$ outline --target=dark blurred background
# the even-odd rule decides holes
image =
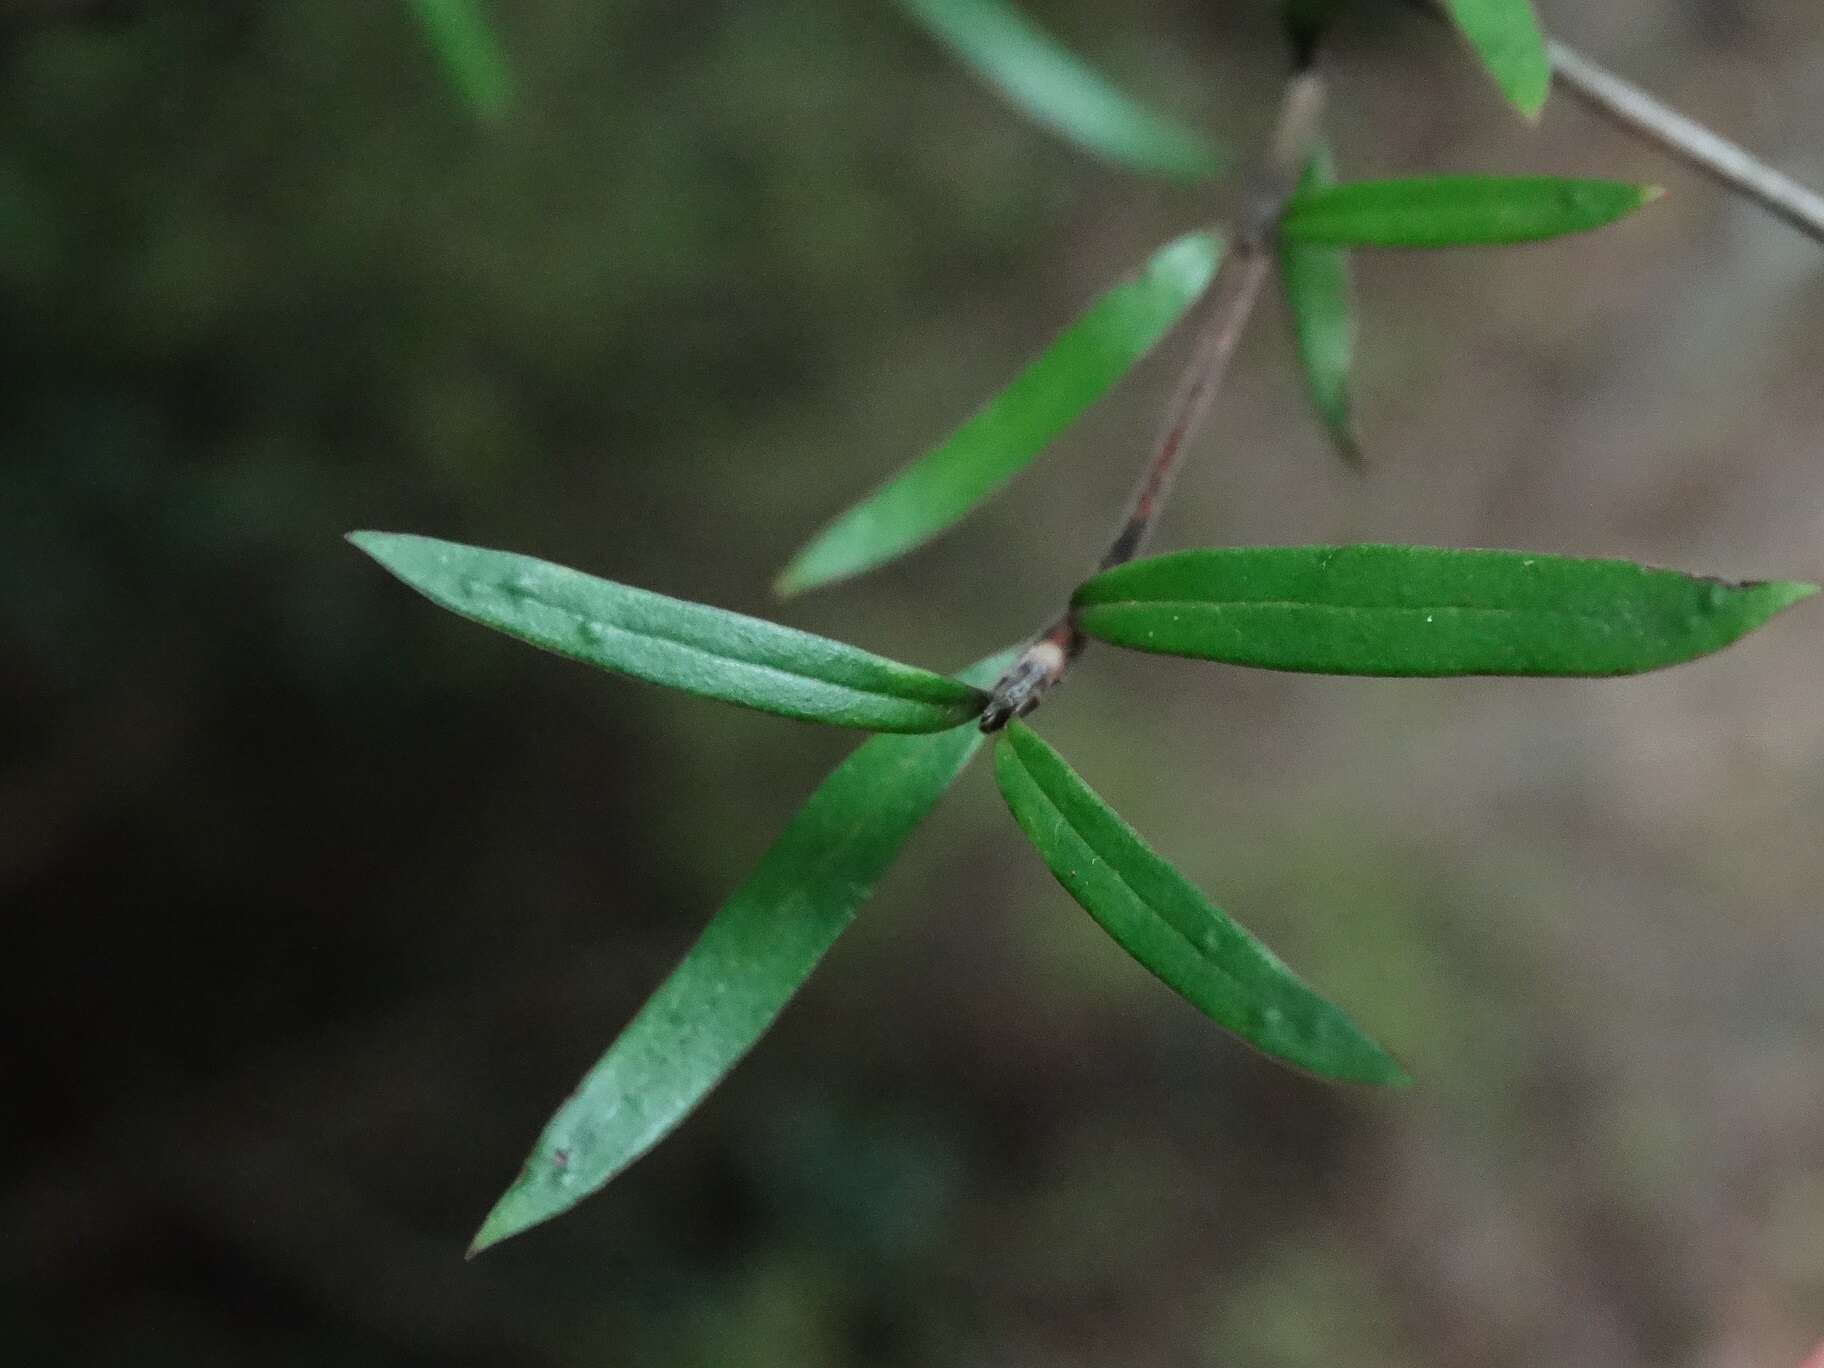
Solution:
[[[465,1265],[462,1248],[545,1119],[853,738],[671,695],[543,656],[430,608],[341,543],[351,527],[405,529],[516,549],[950,668],[1042,623],[1106,539],[1183,352],[1167,347],[981,517],[883,574],[778,609],[765,585],[811,528],[958,422],[1098,290],[1226,201],[1103,168],[1022,121],[884,3],[494,3],[520,89],[505,120],[479,123],[451,91],[403,3],[0,0],[0,707],[0,1358],[21,1365],[1359,1365],[1785,1368],[1824,1335],[1824,732],[1815,605],[1711,661],[1632,682],[1344,681],[1258,674],[1096,651],[1042,715],[1044,729],[1130,821],[1406,1059],[1419,1082],[1402,1096],[1330,1090],[1255,1059],[1132,965],[1052,883],[975,770],[772,1034],[673,1139],[575,1214]],[[1364,481],[1339,468],[1305,410],[1278,308],[1264,312],[1159,544],[1401,539],[1634,557],[1729,576],[1824,577],[1824,252],[1560,101],[1529,129],[1440,31],[1370,3],[1337,36],[1337,137],[1347,173],[1544,169],[1664,182],[1673,194],[1615,230],[1535,249],[1362,259]],[[1546,2],[1561,34],[1815,184],[1824,179],[1824,10],[1789,0]],[[1030,0],[1029,11],[1119,79],[1246,148],[1267,126],[1285,58],[1266,2]]]

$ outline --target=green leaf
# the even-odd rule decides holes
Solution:
[[[1022,723],[1014,722],[1002,735],[996,746],[996,776],[1011,811],[1058,881],[1132,956],[1208,1016],[1262,1052],[1325,1078],[1379,1085],[1407,1082],[1401,1067],[1334,1006],[1315,993],[1265,947],[1213,905],[1097,796],[1054,750]]]
[[[1286,671],[1379,676],[1616,676],[1655,670],[1720,650],[1816,590],[1812,585],[1776,582],[1732,583],[1614,560],[1579,559],[1501,551],[1358,545],[1208,549],[1139,561],[1099,575],[1080,587],[1074,599],[1080,629],[1096,639],[1135,649]]]
[[[489,1214],[472,1244],[471,1255],[570,1209],[621,1172],[674,1129],[758,1041],[848,924],[921,820],[944,794],[984,739],[976,728],[960,728],[933,736],[872,738],[860,747],[811,795],[750,876],[712,919],[697,942],[549,1121],[519,1176]],[[968,671],[967,677],[990,683],[1014,656],[1013,651]]]
[[[409,0],[452,83],[477,113],[489,119],[504,114],[512,99],[512,81],[508,64],[479,6],[479,0]]]
[[[1528,118],[1537,118],[1549,97],[1552,74],[1546,44],[1531,0],[1443,0],[1445,7],[1495,79],[1509,101]]]
[[[1223,241],[1213,233],[1193,233],[1158,250],[1141,272],[1105,293],[1010,384],[945,441],[832,522],[794,558],[775,582],[776,591],[786,596],[861,573],[926,542],[958,522],[1009,481],[1155,346],[1205,292],[1221,258]]]
[[[1281,225],[1282,237],[1296,242],[1351,246],[1426,248],[1528,242],[1592,230],[1619,219],[1660,196],[1659,188],[1610,181],[1555,178],[1463,176],[1354,182],[1301,192],[1292,202]]]
[[[403,581],[443,607],[551,652],[690,693],[817,723],[887,732],[931,732],[957,726],[978,716],[987,700],[983,691],[955,679],[903,665],[848,645],[749,617],[610,582],[529,557],[404,534],[356,532],[348,539]]]
[[[1095,154],[1131,168],[1185,180],[1205,179],[1218,174],[1227,159],[1221,150],[1197,132],[1131,98],[1025,18],[1017,8],[1003,0],[898,0],[899,5],[1031,118]]]
[[[1356,324],[1351,274],[1345,249],[1282,238],[1279,248],[1280,267],[1307,390],[1338,451],[1349,464],[1360,469],[1362,458],[1354,427],[1350,381],[1356,346]],[[1329,146],[1321,146],[1310,160],[1302,185],[1306,193],[1335,184],[1334,162]]]

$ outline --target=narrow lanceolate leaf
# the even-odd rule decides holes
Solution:
[[[1551,64],[1532,0],[1442,0],[1446,8],[1511,103],[1529,118],[1536,118],[1547,101],[1551,83]]]
[[[1502,551],[1361,545],[1210,549],[1134,562],[1091,579],[1074,596],[1079,627],[1091,637],[1130,648],[1279,670],[1369,676],[1617,676],[1675,665],[1721,649],[1817,590],[1812,585],[1778,582],[1733,583],[1615,560],[1577,559]]]
[[[1284,238],[1279,249],[1281,271],[1308,393],[1338,451],[1348,463],[1359,468],[1362,457],[1354,428],[1351,386],[1356,340],[1356,324],[1351,274],[1345,249]],[[1312,157],[1302,186],[1307,193],[1335,184],[1334,162],[1328,146],[1322,146]]]
[[[1281,225],[1282,236],[1294,242],[1352,246],[1423,248],[1509,244],[1547,239],[1592,230],[1613,222],[1658,197],[1658,188],[1610,181],[1536,177],[1463,176],[1354,182],[1304,190],[1295,197]]]
[[[754,618],[629,587],[525,556],[404,534],[356,532],[348,539],[425,597],[463,616],[558,654],[682,691],[817,723],[886,732],[932,732],[960,725],[979,715],[987,695],[962,681],[882,658],[854,647]]]
[[[564,1212],[607,1183],[677,1126],[755,1044],[847,925],[921,820],[939,800],[983,740],[978,730],[968,727],[933,736],[874,738],[863,744],[815,791],[749,877],[710,922],[694,946],[547,1124],[519,1176],[488,1215],[470,1250],[474,1253]],[[971,670],[967,676],[989,683],[1012,657],[1012,653]]]
[[[789,564],[775,583],[778,592],[789,595],[858,574],[913,549],[957,523],[1005,484],[1117,382],[1171,330],[1207,288],[1222,254],[1222,240],[1212,233],[1192,233],[1165,246],[1134,276],[1103,295],[1016,379],[950,437],[826,527]]]
[[[475,111],[485,117],[494,117],[504,112],[512,99],[512,83],[507,61],[481,9],[479,0],[409,0],[450,80]]]
[[[1100,799],[1052,748],[1018,721],[996,743],[996,775],[1010,809],[1059,882],[1133,957],[1218,1023],[1263,1052],[1324,1078],[1371,1084],[1393,1084],[1407,1081],[1398,1064],[1355,1026],[1344,1013],[1311,990],[1271,952],[1212,904]]]
[[[1037,27],[1007,0],[899,0],[900,6],[950,48],[1026,115],[1095,154],[1135,169],[1187,180],[1207,178],[1220,172],[1227,157],[1204,136],[1127,95]]]

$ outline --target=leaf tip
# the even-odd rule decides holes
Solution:
[[[1531,89],[1513,94],[1510,98],[1515,107],[1528,124],[1538,126],[1542,121],[1544,112],[1549,100],[1550,87],[1549,80],[1535,90]]]
[[[1374,1089],[1403,1090],[1412,1086],[1414,1079],[1403,1063],[1355,1022],[1337,1009],[1333,1009],[1342,1030],[1328,1063],[1321,1067],[1314,1067],[1315,1061],[1283,1054],[1276,1056],[1324,1081]]]
[[[1655,184],[1645,184],[1637,187],[1640,207],[1650,204],[1664,197],[1667,192],[1666,187]]]
[[[392,569],[391,553],[398,543],[398,534],[369,530],[355,530],[345,534],[344,538],[347,543],[382,566]]]
[[[812,586],[803,573],[798,560],[794,560],[782,569],[771,582],[771,592],[776,599],[786,600],[796,597]]]
[[[1805,582],[1783,581],[1771,581],[1762,584],[1772,605],[1770,616],[1791,607],[1820,593],[1820,586]]]
[[[495,1203],[470,1243],[464,1255],[465,1261],[472,1260],[492,1247],[521,1232],[537,1221],[528,1222],[512,1212],[514,1191],[510,1189]]]
[[[1482,52],[1483,62],[1495,79],[1510,106],[1518,112],[1528,124],[1537,126],[1541,121],[1552,90],[1553,72],[1542,40],[1535,33],[1527,58],[1514,65],[1491,61],[1487,51]]]
[[[858,545],[855,527],[859,515],[877,495],[833,520],[800,548],[777,574],[771,584],[772,593],[779,599],[788,599],[856,577],[891,559],[906,548],[884,550],[878,545]]]
[[[401,574],[400,557],[406,545],[414,539],[408,534],[404,534],[370,530],[358,530],[345,533],[345,541],[386,569],[396,574]]]
[[[1148,277],[1175,282],[1182,290],[1194,296],[1202,293],[1213,279],[1226,249],[1226,239],[1219,230],[1203,229],[1190,232],[1165,245],[1146,266],[1145,273]]]
[[[1410,1088],[1415,1081],[1404,1065],[1383,1046],[1349,1022],[1349,1033],[1352,1037],[1351,1046],[1341,1062],[1328,1068],[1312,1071],[1315,1076],[1325,1081],[1368,1088],[1398,1091]],[[1293,1061],[1295,1067],[1306,1070],[1311,1066],[1304,1061]]]

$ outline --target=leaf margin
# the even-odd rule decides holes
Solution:
[[[1014,481],[1169,336],[1207,293],[1228,248],[1222,234],[1206,229],[1183,234],[1157,249],[1139,269],[1100,294],[1011,379],[950,434],[823,525],[790,559],[772,583],[774,594],[783,599],[853,579],[918,550],[961,524]],[[1064,395],[1058,372],[1093,364],[1100,367],[1087,389]]]
[[[979,715],[989,696],[973,685],[796,628],[608,580],[534,557],[407,533],[357,531],[345,539],[409,587],[454,614],[565,658],[682,692],[818,724],[889,733],[929,733],[964,725]],[[752,651],[749,657],[721,654],[701,644],[706,632],[723,632]],[[643,631],[639,623],[653,613],[681,625],[682,637]],[[614,612],[597,618],[585,603],[614,600]],[[822,676],[803,667],[818,657],[831,669]],[[737,679],[760,687],[749,697],[728,682]],[[631,662],[643,643],[651,652],[646,662]],[[707,676],[697,656],[713,662]],[[619,660],[605,659],[614,649],[623,652]],[[616,637],[636,639],[631,648]]]
[[[1663,187],[1597,178],[1548,176],[1438,175],[1346,181],[1314,192],[1295,194],[1280,223],[1280,236],[1304,243],[1340,247],[1427,250],[1528,244],[1590,232],[1614,224],[1664,196]]]
[[[1533,0],[1440,0],[1450,20],[1495,81],[1510,104],[1530,121],[1537,123],[1549,98],[1553,79],[1552,62]]]
[[[1364,472],[1366,463],[1355,422],[1352,379],[1359,333],[1352,274],[1346,248],[1280,237],[1277,251],[1282,289],[1289,310],[1305,393],[1339,457],[1357,474]],[[1335,156],[1328,140],[1320,140],[1307,164],[1300,190],[1336,184]]]
[[[684,954],[543,1125],[517,1177],[490,1208],[469,1247],[467,1258],[572,1210],[618,1177],[675,1131],[758,1045],[856,916],[919,827],[950,790],[987,739],[974,727],[935,733],[873,736],[859,745],[823,779],[792,816],[753,869],[711,917]],[[788,966],[781,988],[753,1007],[744,1038],[725,1048],[686,1092],[666,1091],[667,1112],[577,1183],[585,1156],[575,1153],[571,1117],[591,1102],[591,1090],[621,1061],[645,1046],[644,1034],[680,1024],[673,1008],[686,1015],[703,1009],[705,997],[690,995],[696,977],[706,973],[709,985],[727,984],[715,962],[725,942],[762,929],[771,911],[792,911],[809,896],[778,868],[804,855],[831,901],[825,922],[800,949],[802,966]],[[842,862],[842,852],[818,848],[817,822],[831,811],[852,819],[855,800],[880,806],[887,787],[880,772],[911,767],[922,788],[897,794],[907,807],[887,815],[886,848],[857,868]],[[957,676],[971,682],[990,683],[1018,656],[1017,647],[976,663]],[[793,948],[776,927],[759,942],[774,955]],[[661,1076],[676,1063],[671,1050],[659,1049],[662,1062],[644,1061]],[[846,839],[851,845],[864,834],[865,818],[851,828]],[[785,932],[806,933],[802,917],[785,925]],[[752,956],[732,955],[751,970]],[[547,1189],[554,1185],[567,1191],[554,1199]],[[707,999],[726,1001],[726,988]],[[618,1115],[622,1102],[616,1100],[608,1119]]]
[[[996,781],[1017,824],[1063,889],[1138,963],[1232,1036],[1275,1061],[1327,1081],[1378,1087],[1404,1087],[1412,1081],[1404,1066],[1339,1008],[1310,986],[1156,851],[1036,732],[1016,719],[996,738]],[[1106,905],[1084,894],[1090,880],[1083,871],[1103,866],[1122,890],[1127,908]],[[1083,851],[1075,856],[1084,866],[1068,868],[1048,841],[1065,833]],[[1064,801],[1091,811],[1102,827],[1098,843]],[[1114,924],[1138,907],[1151,923]],[[1238,992],[1245,1002],[1221,1001],[1224,989]],[[1126,868],[1118,867],[1111,843],[1119,843]]]
[[[979,76],[1013,107],[1066,141],[1114,165],[1183,182],[1209,180],[1222,173],[1230,158],[1217,144],[1189,126],[1138,101],[1031,20],[1009,0],[893,0],[898,8]]]
[[[1819,591],[1817,586],[1793,581],[1725,581],[1620,559],[1560,556],[1534,552],[1360,543],[1340,545],[1199,548],[1138,560],[1094,576],[1078,587],[1071,603],[1083,633],[1108,644],[1146,652],[1287,672],[1386,678],[1516,677],[1612,678],[1675,667],[1720,652]],[[1349,613],[1420,615],[1424,622],[1405,624],[1416,635],[1397,649],[1413,652],[1420,638],[1433,638],[1423,649],[1465,652],[1453,659],[1412,654],[1380,663],[1317,663],[1320,648],[1362,651],[1372,619],[1349,619]],[[1527,641],[1524,621],[1508,642],[1446,616],[1461,613],[1589,620],[1599,625],[1583,639],[1573,638],[1563,622],[1535,622],[1536,639]],[[1610,592],[1597,611],[1500,600],[1503,593],[1524,599],[1541,587],[1527,582],[1529,572],[1548,592],[1570,575],[1573,590],[1601,589],[1604,576],[1633,597]],[[1301,612],[1312,613],[1303,643],[1292,647],[1267,640],[1274,618]],[[1525,667],[1487,653],[1510,648],[1513,639],[1537,653]],[[1224,578],[1236,582],[1250,574],[1258,581],[1236,598],[1218,598]],[[1596,653],[1579,664],[1555,664],[1551,653],[1570,648]],[[1378,582],[1385,601],[1333,601],[1322,594],[1363,596]],[[1493,589],[1493,602],[1459,601]],[[1422,586],[1435,597],[1406,599]],[[1219,621],[1226,608],[1241,625]]]

